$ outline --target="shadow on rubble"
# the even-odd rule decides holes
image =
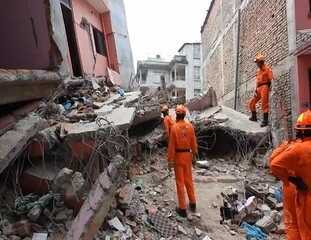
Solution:
[[[220,126],[216,127],[207,128],[203,129],[197,129],[197,135],[199,151],[200,156],[206,159],[211,159],[224,158],[233,160],[237,162],[247,160],[252,162],[252,159],[259,155],[265,154],[270,147],[271,137],[268,133],[259,139],[257,135],[254,135],[237,130],[234,130]]]

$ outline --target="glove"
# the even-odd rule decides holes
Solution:
[[[308,187],[305,183],[302,178],[298,177],[290,176],[289,178],[288,176],[288,181],[295,185],[298,190],[301,191],[308,191]]]

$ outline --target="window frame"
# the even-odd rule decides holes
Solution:
[[[105,57],[109,56],[108,55],[107,50],[106,40],[105,37],[104,32],[101,31],[94,26],[92,25],[93,38],[94,42],[94,46],[96,53]],[[99,40],[99,38],[103,45],[100,44]]]

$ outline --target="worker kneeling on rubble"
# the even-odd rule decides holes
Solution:
[[[255,60],[256,65],[257,63],[258,69],[256,73],[256,89],[253,97],[250,101],[249,106],[250,112],[251,110],[252,115],[250,118],[251,121],[257,121],[256,105],[260,100],[261,102],[262,109],[263,115],[263,120],[261,126],[262,127],[264,127],[268,125],[269,113],[269,96],[271,84],[271,82],[273,79],[273,73],[270,67],[268,67],[265,63],[265,57],[261,54],[257,54]]]
[[[297,140],[291,143],[284,144],[277,149],[271,157],[270,168],[273,175],[281,179],[284,184],[284,214],[285,218],[284,220],[286,227],[287,240],[311,240],[311,172],[311,111],[309,110],[300,115],[295,126],[297,136]]]
[[[170,133],[172,125],[174,124],[174,120],[172,118],[169,114],[169,109],[167,105],[164,105],[161,110],[161,111],[163,115],[163,122],[167,138],[168,141],[169,139]]]
[[[194,212],[196,211],[196,201],[193,181],[192,174],[192,163],[197,153],[197,142],[195,134],[194,128],[191,123],[185,120],[186,113],[186,109],[183,105],[176,106],[176,123],[172,126],[170,135],[168,151],[168,159],[169,169],[174,168],[175,172],[176,184],[178,199],[178,207],[176,210],[179,215],[183,217],[187,217],[187,208],[185,196],[185,187],[186,189],[190,204],[189,205],[191,211]]]

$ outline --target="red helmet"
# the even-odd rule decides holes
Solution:
[[[177,105],[176,110],[175,109],[176,114],[186,114],[187,110],[183,105]]]
[[[311,130],[311,110],[308,110],[304,112],[298,117],[298,119],[296,123],[295,129],[298,130]]]

